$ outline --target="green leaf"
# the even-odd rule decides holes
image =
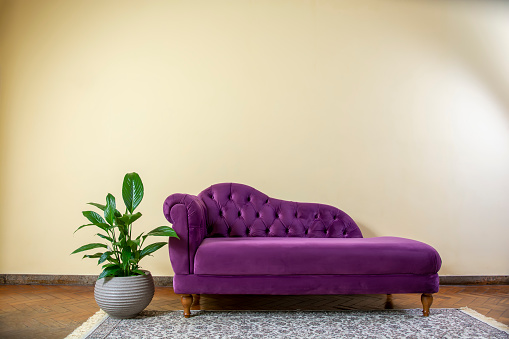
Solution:
[[[105,268],[115,267],[113,268],[121,268],[116,264],[109,263],[102,266],[103,270]]]
[[[171,227],[167,226],[160,226],[151,231],[146,235],[151,236],[163,236],[179,238],[178,237],[176,233]]]
[[[105,210],[107,206],[105,205],[100,204],[96,203],[87,203],[90,205],[97,207],[103,211],[105,211]],[[122,215],[116,208],[115,210],[115,215],[116,217],[120,217]]]
[[[137,173],[133,172],[131,173],[127,173],[124,178],[122,190],[122,194],[125,205],[128,211],[132,213],[141,202],[143,198],[144,194],[144,189],[142,181],[140,177]]]
[[[80,247],[71,253],[72,254],[78,253],[84,251],[96,248],[106,248],[108,247],[104,244],[100,243],[93,243],[85,245],[84,245]]]
[[[102,254],[98,262],[98,264],[100,264],[104,262],[109,259],[112,253],[113,252],[107,251],[103,253]]]
[[[80,226],[74,233],[81,229],[81,228],[89,226],[96,226],[107,232],[108,230],[112,228],[113,227],[105,223],[100,223],[98,224],[88,224]]]
[[[134,240],[128,240],[127,245],[130,246],[133,251],[140,245],[140,240],[138,239]]]
[[[95,225],[93,224],[86,224],[84,225],[83,225],[77,228],[74,232],[75,233],[79,230],[85,227]]]
[[[102,256],[104,254],[102,253],[98,253],[100,252],[96,253],[92,255],[84,255],[83,258],[98,258]]]
[[[104,224],[106,223],[104,219],[97,213],[93,211],[82,211],[83,215],[93,224],[95,225]]]
[[[156,251],[168,243],[166,242],[157,242],[159,243],[154,243],[147,246],[143,249],[142,250],[140,254],[140,259]]]
[[[105,268],[101,274],[99,275],[98,280],[105,277],[111,276],[115,276],[121,269],[117,267],[107,267],[109,268]]]
[[[131,215],[129,214],[124,214],[122,217],[118,218],[116,218],[120,220],[126,224],[131,224],[142,216],[143,215],[139,212],[136,213]]]
[[[96,203],[87,203],[90,205],[97,207],[103,211],[106,209],[106,205],[104,205]]]
[[[104,216],[109,225],[113,225],[113,224],[115,217],[116,204],[114,196],[108,193],[107,197],[106,198],[107,203],[106,207],[104,211]]]
[[[121,258],[124,265],[128,264],[129,260],[131,257],[132,256],[130,247],[126,247],[122,249],[122,251]]]
[[[118,265],[120,265],[120,264],[119,260],[118,260],[113,257],[109,257],[108,260],[109,262],[114,263]]]
[[[111,237],[98,233],[96,235],[111,242],[113,242],[113,239]]]
[[[118,224],[117,222],[117,227],[120,233],[120,234],[119,238],[128,234],[129,233],[129,229],[127,225],[123,224]]]
[[[109,230],[113,228],[113,226],[111,226],[105,223],[102,223],[98,225],[95,225],[107,232]]]
[[[133,251],[133,255],[131,259],[132,259],[135,264],[137,264],[139,262],[140,258],[140,252],[142,252],[138,249],[137,249]]]
[[[147,273],[141,270],[136,269],[131,272],[138,273],[140,275],[144,275]]]

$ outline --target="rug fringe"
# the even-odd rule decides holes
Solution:
[[[108,317],[107,313],[102,310],[99,310],[85,322],[71,333],[64,339],[81,339],[86,338],[87,335],[94,330]]]
[[[481,314],[474,310],[467,307],[461,307],[460,310],[461,311],[483,322],[504,332],[509,333],[509,326],[499,322],[492,318]]]

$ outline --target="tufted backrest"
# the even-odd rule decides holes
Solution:
[[[206,220],[207,232],[207,237],[299,237],[322,238],[328,237],[337,238],[362,238],[362,233],[354,221],[344,212],[334,207],[322,204],[310,203],[301,203],[274,199],[247,185],[231,183],[214,184],[197,195],[205,204],[207,212]]]

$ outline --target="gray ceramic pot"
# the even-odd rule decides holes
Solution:
[[[100,308],[114,318],[129,318],[133,317],[142,311],[148,306],[152,299],[154,294],[154,282],[150,272],[146,271],[146,275],[123,277],[109,277],[100,279],[96,281],[94,293],[96,301]]]

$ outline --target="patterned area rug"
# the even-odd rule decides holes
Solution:
[[[104,312],[100,311],[67,338],[85,338],[89,339],[110,338],[234,338],[242,339],[249,338],[509,338],[509,327],[483,316],[472,310],[442,309],[433,309],[430,317],[422,317],[422,309],[406,310],[360,311],[192,311],[192,317],[187,319],[182,316],[182,311],[155,312],[147,311],[132,319],[114,319],[107,316]]]

